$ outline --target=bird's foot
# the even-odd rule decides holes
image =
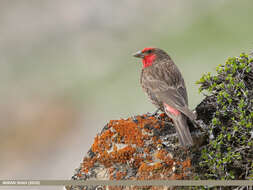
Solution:
[[[149,113],[148,116],[153,117],[157,116],[159,111],[160,111],[159,107],[154,113]]]

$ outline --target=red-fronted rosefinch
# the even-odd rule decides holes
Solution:
[[[176,129],[179,139],[180,144],[185,147],[193,145],[193,141],[186,121],[187,117],[194,122],[195,116],[192,112],[188,107],[188,100],[187,93],[185,85],[184,80],[179,70],[170,57],[166,52],[160,49],[156,48],[144,48],[143,50],[138,52],[134,54],[135,57],[142,58],[143,68],[141,74],[140,82],[143,89],[147,94],[153,104],[158,108],[163,111],[172,119]]]

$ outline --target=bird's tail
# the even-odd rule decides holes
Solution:
[[[189,147],[193,145],[193,140],[191,136],[191,134],[189,128],[187,124],[187,119],[185,115],[181,113],[180,114],[173,118],[174,126],[175,124],[176,132],[177,132],[180,144],[185,147]]]

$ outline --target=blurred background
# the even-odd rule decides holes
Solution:
[[[0,0],[0,7],[0,145],[1,154],[0,161],[0,179],[70,179],[73,173],[90,147],[95,136],[109,120],[114,119],[126,118],[137,114],[141,114],[155,110],[140,87],[139,80],[141,68],[141,61],[132,57],[132,53],[149,46],[158,47],[167,51],[181,70],[187,84],[190,106],[193,110],[203,97],[198,93],[198,86],[194,83],[206,72],[215,72],[215,67],[219,64],[223,64],[228,56],[236,56],[243,52],[248,52],[252,50],[253,42],[253,2],[249,0],[240,1],[236,0],[215,0],[209,1],[197,0],[165,1],[161,0],[151,1],[141,0],[137,1],[97,0],[89,1],[77,0],[73,1],[61,0],[50,0],[36,1]],[[31,189],[62,189],[62,187],[37,187]]]

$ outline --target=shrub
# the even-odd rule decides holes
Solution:
[[[201,79],[196,83],[200,85],[199,91],[205,95],[207,99],[211,100],[212,105],[215,109],[211,114],[209,122],[206,122],[206,128],[209,136],[207,145],[202,148],[200,159],[201,178],[208,179],[253,179],[253,58],[243,52],[239,57],[228,58],[225,65],[219,65],[216,70],[218,74],[212,75],[209,73],[203,75]]]

